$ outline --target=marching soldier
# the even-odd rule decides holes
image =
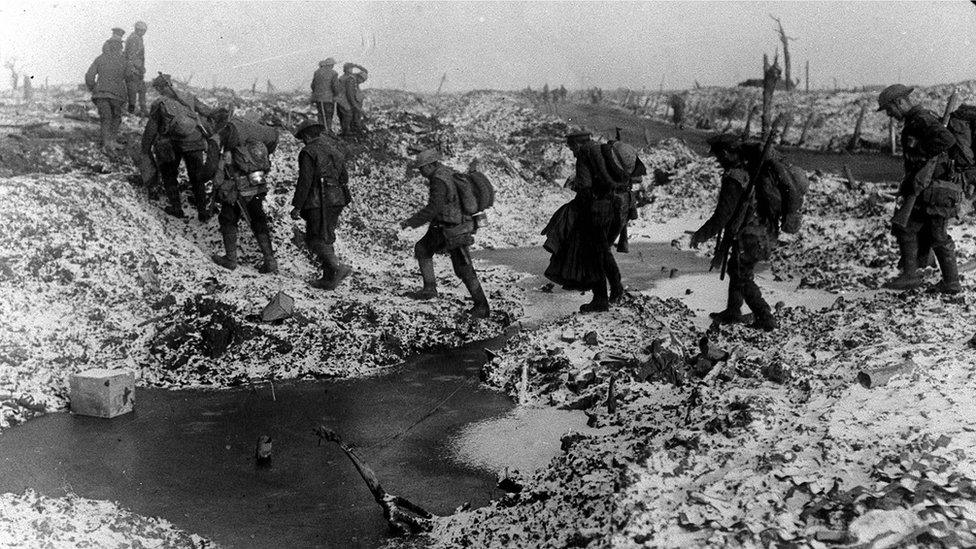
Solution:
[[[352,268],[339,262],[334,250],[335,233],[342,210],[351,202],[345,155],[338,148],[332,137],[324,134],[325,126],[312,120],[306,120],[296,127],[294,135],[306,145],[299,153],[299,173],[290,215],[294,219],[304,219],[306,224],[306,243],[310,251],[318,257],[323,266],[323,276],[308,283],[313,287],[332,291],[352,272]]]
[[[140,108],[140,116],[144,117],[148,116],[146,97],[145,74],[145,53],[143,39],[147,29],[146,22],[139,21],[134,24],[134,32],[125,41],[124,55],[130,66],[130,74],[127,80],[128,98],[128,113],[134,114],[137,100]]]
[[[344,94],[344,100],[337,104],[343,134],[361,134],[364,130],[362,121],[363,117],[363,98],[360,85],[367,80],[368,74],[367,70],[363,67],[354,63],[348,62],[343,65],[343,75],[339,78]]]
[[[338,74],[334,69],[335,62],[334,58],[330,57],[319,63],[319,68],[315,71],[311,85],[312,94],[310,99],[317,109],[319,122],[325,126],[328,132],[332,134],[332,126],[333,118],[336,108],[336,99],[339,95],[344,93]]]
[[[453,169],[441,163],[441,155],[435,150],[429,149],[419,153],[409,167],[418,170],[429,182],[429,197],[426,206],[399,224],[403,228],[415,228],[427,224],[427,233],[415,244],[414,255],[418,262],[423,282],[422,289],[408,294],[411,298],[423,300],[435,298],[438,294],[433,261],[435,253],[447,253],[450,257],[454,271],[471,295],[474,305],[468,314],[477,318],[487,318],[490,312],[489,303],[474,268],[468,247],[474,242],[473,237],[474,224],[472,218],[463,212],[454,178]]]
[[[711,217],[692,235],[691,246],[695,248],[724,231],[739,229],[739,233],[732,241],[728,263],[729,286],[726,310],[709,315],[718,323],[736,323],[745,320],[740,310],[744,301],[754,313],[754,328],[771,331],[777,328],[777,322],[754,279],[755,266],[760,261],[768,259],[777,239],[775,221],[763,218],[754,193],[745,196],[750,181],[749,160],[744,145],[739,138],[723,133],[708,140],[712,152],[724,170],[716,208]],[[739,227],[730,227],[735,221],[737,210],[746,216]]]
[[[909,97],[913,89],[900,84],[894,84],[883,90],[878,97],[879,111],[885,111],[888,115],[904,122],[901,138],[905,168],[905,176],[899,189],[899,195],[903,197],[903,204],[893,220],[892,229],[898,241],[901,257],[901,274],[884,284],[885,288],[903,290],[918,288],[922,283],[922,276],[919,270],[919,250],[930,248],[936,257],[942,274],[942,280],[929,291],[951,294],[960,293],[961,288],[955,254],[954,242],[947,232],[948,219],[958,214],[958,206],[962,199],[962,187],[955,177],[953,165],[948,152],[957,144],[952,132],[943,125],[936,114],[910,101]]]
[[[126,62],[122,54],[122,45],[121,41],[109,39],[103,45],[102,54],[97,57],[89,68],[85,76],[86,85],[98,110],[102,145],[106,150],[111,151],[119,147],[118,136],[122,113],[122,109],[127,97],[126,81],[128,70]]]
[[[180,161],[185,162],[200,222],[207,222],[211,217],[205,185],[207,178],[206,174],[205,153],[208,148],[207,138],[209,133],[200,116],[212,115],[213,110],[190,93],[179,93],[173,88],[170,75],[160,73],[151,84],[161,96],[152,106],[142,138],[142,152],[147,155],[155,153],[160,174],[169,202],[165,212],[179,218],[185,217],[182,206],[178,181]]]
[[[269,189],[266,176],[271,167],[270,156],[277,149],[278,135],[276,129],[233,116],[227,109],[219,109],[213,115],[214,131],[219,137],[223,156],[222,164],[214,178],[214,191],[220,204],[218,218],[225,254],[212,256],[213,262],[232,271],[238,267],[237,243],[238,239],[238,223],[242,216],[247,220],[254,234],[263,257],[263,263],[257,268],[260,273],[277,273],[277,265],[272,244],[268,217],[263,207],[263,201]]]

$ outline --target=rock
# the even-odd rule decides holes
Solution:
[[[783,384],[790,380],[792,376],[792,373],[790,369],[782,364],[780,360],[775,360],[770,363],[762,367],[761,372],[764,378],[772,382],[779,384]]]
[[[692,366],[690,373],[695,377],[702,378],[706,376],[715,367],[715,363],[700,354]]]
[[[712,344],[706,336],[699,339],[699,346],[702,356],[714,362],[719,362],[729,359],[730,353]]]
[[[261,435],[257,441],[255,451],[255,462],[258,467],[267,467],[271,465],[272,449],[272,439],[266,435]]]
[[[566,452],[575,444],[580,441],[585,439],[586,437],[579,433],[575,432],[571,432],[562,436],[560,440],[560,445],[562,452]]]
[[[516,494],[521,492],[523,488],[523,485],[509,476],[505,476],[504,478],[500,479],[497,485],[497,488],[507,493],[512,494]]]
[[[598,334],[594,331],[590,331],[585,334],[583,338],[584,343],[590,346],[596,346],[599,342]]]
[[[560,334],[560,338],[563,342],[570,343],[575,342],[577,338],[576,333],[570,330],[565,330]]]

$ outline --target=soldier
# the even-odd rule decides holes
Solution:
[[[278,132],[273,128],[233,116],[231,111],[219,108],[213,116],[214,133],[219,136],[223,160],[214,180],[214,191],[220,204],[218,219],[225,252],[224,256],[212,255],[213,262],[232,271],[238,267],[237,243],[238,239],[238,222],[242,216],[247,220],[254,234],[263,257],[263,263],[257,268],[260,273],[277,273],[277,265],[271,240],[268,216],[263,209],[263,201],[268,191],[266,175],[271,168],[270,155],[275,152],[278,142]]]
[[[113,151],[121,145],[117,142],[123,106],[126,100],[127,92],[126,81],[128,68],[122,53],[122,42],[110,39],[103,44],[102,53],[92,63],[85,76],[86,85],[98,110],[101,132],[102,146],[109,152]]]
[[[128,112],[132,115],[135,111],[137,99],[140,109],[139,113],[142,118],[148,116],[146,97],[145,74],[145,55],[143,39],[147,29],[146,22],[139,21],[134,24],[134,32],[126,39],[124,54],[127,61],[130,65],[131,74],[127,81],[128,97]]]
[[[768,259],[777,237],[775,220],[764,219],[754,193],[744,197],[750,181],[750,159],[755,162],[740,139],[728,134],[713,136],[708,141],[712,153],[724,170],[716,208],[713,214],[692,237],[691,246],[695,248],[724,231],[739,229],[739,233],[732,241],[728,263],[729,285],[727,306],[724,311],[709,314],[718,323],[736,323],[745,320],[740,310],[744,301],[754,313],[753,328],[771,331],[777,328],[777,322],[754,279],[754,270],[757,262]],[[738,227],[731,227],[737,220],[733,219],[737,214],[746,216]],[[751,169],[756,169],[754,162]]]
[[[333,132],[332,123],[336,105],[336,97],[343,93],[338,74],[334,69],[335,62],[334,58],[330,57],[319,63],[319,68],[315,71],[311,85],[311,102],[316,106],[319,122],[324,125],[329,133]]]
[[[306,224],[306,243],[310,251],[318,257],[323,267],[323,277],[308,282],[312,287],[333,291],[352,271],[351,267],[340,263],[335,253],[334,244],[336,239],[335,232],[342,211],[351,201],[345,155],[338,148],[332,137],[324,134],[324,125],[307,119],[296,127],[294,135],[306,145],[299,154],[299,173],[290,216],[294,219],[304,219]]]
[[[948,154],[956,143],[955,137],[941,122],[936,114],[910,101],[909,97],[913,89],[900,84],[894,84],[884,89],[878,97],[879,111],[885,111],[888,115],[904,122],[901,138],[905,168],[905,175],[898,192],[905,199],[902,208],[911,208],[905,224],[893,219],[892,229],[898,241],[901,257],[900,263],[901,271],[897,277],[885,283],[884,288],[903,290],[917,288],[923,283],[919,268],[919,248],[932,248],[942,272],[942,280],[929,291],[950,294],[960,293],[961,289],[953,241],[946,229],[948,219],[958,214],[957,208],[962,199],[962,187],[955,179],[953,164]]]
[[[363,66],[348,62],[343,65],[343,75],[339,78],[344,94],[344,101],[337,104],[343,135],[354,134],[361,134],[364,130],[362,121],[363,115],[363,96],[359,86],[368,79],[368,71]]]
[[[602,145],[592,140],[590,132],[576,131],[567,135],[567,145],[576,159],[575,175],[570,179],[569,186],[577,193],[572,201],[558,210],[543,232],[553,246],[547,247],[553,254],[545,274],[550,279],[568,289],[591,290],[593,294],[591,302],[580,306],[580,312],[586,313],[608,311],[610,304],[623,298],[624,290],[619,269],[610,248],[622,228],[621,218],[627,215],[626,207],[616,189],[620,185],[629,186],[629,177],[618,181],[608,171]]]
[[[121,43],[126,32],[123,28],[116,27],[112,29],[112,35],[109,40],[117,41]]]
[[[423,282],[422,290],[408,293],[409,297],[422,300],[431,299],[438,296],[433,260],[435,253],[447,253],[450,257],[454,271],[471,295],[474,305],[468,312],[474,318],[488,318],[490,311],[488,301],[478,278],[471,259],[469,247],[473,242],[473,219],[463,212],[454,178],[454,170],[440,162],[441,156],[435,149],[421,151],[409,167],[418,170],[429,182],[429,197],[426,206],[399,224],[403,228],[416,228],[428,223],[427,233],[415,244],[414,255],[418,262]]]
[[[151,84],[161,96],[152,105],[142,138],[142,150],[145,155],[155,154],[160,174],[169,202],[165,212],[179,218],[185,217],[182,206],[178,180],[179,166],[181,161],[185,162],[199,220],[206,223],[211,217],[209,202],[205,188],[206,176],[205,152],[208,148],[207,138],[209,133],[200,116],[210,116],[214,111],[191,94],[178,92],[173,88],[170,75],[160,73]]]

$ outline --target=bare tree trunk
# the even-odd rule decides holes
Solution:
[[[808,132],[812,125],[816,117],[816,112],[810,112],[804,123],[802,128],[800,137],[797,143],[797,146],[803,146],[806,142]]]
[[[857,149],[859,144],[862,128],[863,121],[867,108],[867,102],[862,102],[861,107],[851,139],[846,147],[848,151],[853,151]]]
[[[785,85],[787,91],[791,91],[794,87],[794,83],[791,78],[791,60],[789,52],[789,41],[794,39],[786,35],[786,34],[779,18],[770,15],[771,18],[777,23],[780,40],[782,44],[784,52]]]
[[[781,71],[778,65],[778,55],[774,60],[773,64],[769,65],[768,56],[764,55],[763,97],[761,127],[764,139],[771,127],[772,113],[772,102],[775,89],[777,83],[780,78]]]
[[[440,94],[445,83],[447,78],[446,73],[444,73],[441,79],[436,92],[436,96]]]
[[[810,88],[810,73],[809,68],[810,70],[809,60],[807,60],[805,64],[805,80],[806,92],[808,92],[809,94]]]

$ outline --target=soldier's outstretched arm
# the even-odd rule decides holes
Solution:
[[[418,227],[433,220],[436,214],[440,212],[446,202],[446,195],[447,189],[445,184],[440,181],[432,180],[430,183],[430,191],[427,205],[404,222],[405,225],[411,227]]]
[[[737,205],[742,198],[743,188],[741,182],[729,175],[724,175],[722,181],[716,208],[712,215],[694,235],[693,242],[698,243],[704,242],[716,236],[731,221]]]

